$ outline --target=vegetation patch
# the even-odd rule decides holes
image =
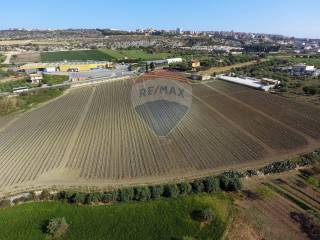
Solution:
[[[49,236],[49,239],[55,240],[59,239],[64,235],[65,235],[69,227],[69,225],[66,220],[65,217],[60,217],[62,218],[55,218],[48,220],[45,224],[45,234],[46,232]]]
[[[111,56],[101,51],[97,50],[84,50],[80,51],[69,51],[51,52],[47,52],[41,53],[41,61],[44,62],[57,62],[66,60],[67,61],[85,61],[89,60],[102,61],[109,61],[113,59]]]
[[[312,207],[304,201],[301,199],[295,196],[294,196],[286,191],[277,186],[272,184],[266,183],[266,187],[267,186],[274,191],[280,195],[298,206],[307,211],[311,214],[318,218],[319,218],[318,213],[317,215],[317,210]]]
[[[98,50],[108,55],[114,59],[119,60],[123,59],[127,56],[124,55],[120,52],[119,51],[106,48],[102,48],[104,49],[100,49]]]
[[[296,55],[290,56],[287,60],[291,63],[295,64],[300,63],[306,63],[304,64],[315,66],[316,68],[320,68],[320,56],[319,54],[317,55]]]
[[[19,111],[25,111],[36,105],[50,100],[62,95],[64,88],[59,88],[61,89],[44,89],[34,92],[20,94],[19,96],[14,96],[4,97],[0,98],[0,116],[8,115],[8,114]]]
[[[320,189],[320,180],[316,178],[311,176],[311,177],[308,178],[307,181],[309,184],[315,187]]]
[[[43,77],[42,83],[50,85],[62,84],[63,83],[69,79],[69,77],[65,75],[56,75],[48,74],[44,74]]]
[[[26,78],[23,79],[11,81],[0,83],[0,92],[12,92],[14,88],[21,87],[31,87],[32,85],[28,82]]]
[[[1,63],[5,60],[5,56],[1,54],[0,55],[0,63]]]
[[[69,61],[85,61],[89,60],[98,61],[110,61],[115,60],[122,61],[129,60],[142,61],[164,59],[169,57],[173,54],[166,52],[159,51],[155,51],[151,49],[132,49],[122,50],[100,49],[95,49],[91,50],[69,51],[51,52],[47,52],[41,53],[41,62],[57,62],[66,60]]]
[[[69,228],[65,235],[62,239],[115,239],[119,240],[124,239],[182,239],[186,236],[196,239],[221,239],[232,213],[233,204],[231,198],[226,194],[221,193],[217,194],[200,194],[180,197],[176,199],[160,199],[152,201],[142,202],[125,203],[112,205],[88,206],[80,206],[57,202],[41,202],[25,204],[10,208],[0,210],[0,230],[2,239],[42,239],[48,234],[43,232],[43,223],[51,219],[59,219],[64,218],[68,220]],[[206,209],[212,209],[210,216],[211,220],[207,225],[201,227],[201,222],[197,221],[192,218],[193,211],[201,211],[206,212]],[[52,224],[54,231],[61,224]],[[63,222],[59,220],[58,223]]]
[[[258,194],[260,198],[265,199],[269,198],[273,196],[273,191],[269,188],[266,186],[261,186],[257,188],[256,191]]]

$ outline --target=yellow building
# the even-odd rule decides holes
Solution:
[[[93,69],[101,69],[114,67],[112,62],[62,62],[60,63],[33,63],[27,64],[20,66],[20,70],[29,71],[33,71],[54,72],[60,72],[58,71],[65,72],[72,72],[85,71],[89,71]]]
[[[64,72],[73,71],[89,71],[93,69],[98,69],[109,68],[113,65],[111,63],[107,62],[102,62],[100,63],[75,63],[63,64],[59,65],[59,67],[60,71]]]
[[[192,60],[192,69],[193,71],[197,71],[200,67],[200,61],[198,60]]]

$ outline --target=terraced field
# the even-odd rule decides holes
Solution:
[[[244,195],[241,199],[236,200],[239,207],[238,221],[234,223],[231,236],[237,236],[243,233],[250,236],[243,236],[244,239],[251,239],[250,235],[254,234],[260,236],[255,238],[264,239],[295,239],[299,240],[304,239],[319,239],[320,233],[319,221],[320,207],[320,188],[310,184],[310,179],[320,179],[320,174],[319,162],[309,168],[258,178],[245,179],[245,186],[243,191]],[[251,231],[245,232],[247,226],[251,226]]]
[[[206,174],[235,167],[244,167],[269,161],[278,160],[290,155],[310,150],[320,146],[320,110],[306,105],[301,105],[273,95],[222,82],[193,85],[193,100],[190,110],[176,128],[165,138],[156,136],[141,119],[133,107],[131,100],[131,92],[134,80],[110,82],[71,90],[68,94],[37,109],[28,112],[0,129],[0,192],[18,191],[18,189],[60,185],[65,186],[78,186],[83,185],[103,187],[114,185],[163,181]]]

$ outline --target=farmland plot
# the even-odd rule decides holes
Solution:
[[[88,178],[109,178],[113,179],[160,175],[176,170],[213,168],[230,163],[237,163],[242,160],[252,160],[263,156],[264,149],[246,136],[242,136],[236,129],[227,130],[229,126],[220,117],[216,116],[198,102],[194,102],[192,108],[196,110],[190,112],[176,130],[169,136],[169,140],[163,143],[142,121],[134,110],[130,100],[131,85],[123,82],[114,82],[112,87],[99,87],[78,138],[67,166],[71,168],[81,169],[81,176]],[[123,102],[117,108],[113,107],[116,102]],[[212,124],[207,124],[208,120]]]
[[[215,95],[207,96],[203,94],[199,97],[207,102],[216,109],[223,114],[229,119],[238,124],[248,132],[260,140],[273,149],[280,151],[283,150],[290,150],[302,145],[307,144],[306,140],[300,136],[294,133],[277,123],[271,120],[259,113],[252,110],[244,105],[240,104],[225,96],[217,93],[215,90],[211,89],[209,90]]]
[[[43,107],[28,113],[18,120],[7,129],[3,130],[0,135],[0,150],[1,154],[0,161],[0,186],[4,186],[32,180],[42,173],[54,168],[58,167],[65,149],[66,144],[73,130],[78,118],[81,113],[92,90],[89,88],[74,91],[65,97],[61,98],[54,102],[50,103]]]
[[[5,127],[0,132],[0,193],[18,187],[31,187],[56,185],[73,186],[85,185],[106,186],[116,184],[128,184],[132,182],[140,182],[164,180],[200,175],[233,167],[247,166],[265,161],[278,160],[288,154],[294,154],[304,151],[311,143],[320,145],[316,136],[311,131],[318,129],[318,114],[311,108],[297,109],[269,117],[265,117],[266,112],[247,97],[239,98],[240,91],[243,96],[251,96],[255,94],[255,90],[214,83],[194,85],[192,105],[182,120],[166,137],[159,137],[144,123],[132,104],[131,95],[133,80],[115,81],[73,90],[56,100],[26,113]],[[274,96],[268,95],[257,96],[257,101],[274,101]],[[297,119],[307,126],[295,125],[290,122],[289,117]],[[166,111],[167,106],[163,105],[159,111]],[[167,119],[159,119],[165,123]]]
[[[252,230],[259,235],[261,239],[265,238],[276,239],[318,239],[319,233],[318,221],[320,210],[320,194],[319,189],[310,184],[308,180],[310,177],[315,178],[319,177],[319,164],[316,164],[310,168],[257,178],[246,179],[244,182],[244,197],[237,200],[237,205],[240,206],[238,216],[241,222],[252,226]],[[236,232],[234,227],[231,231],[235,234],[239,235],[239,233],[244,231],[238,227]],[[312,227],[304,227],[308,225]]]
[[[290,101],[281,97],[258,91],[253,91],[250,89],[240,86],[234,84],[230,84],[222,82],[215,82],[208,85],[218,89],[251,106],[284,123],[302,132],[307,134],[313,138],[319,140],[320,138],[320,109],[311,106],[296,102]]]

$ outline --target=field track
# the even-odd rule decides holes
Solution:
[[[189,112],[174,130],[165,138],[157,137],[144,123],[134,109],[130,99],[133,80],[117,81],[72,90],[64,96],[22,115],[7,127],[0,127],[0,192],[8,192],[14,189],[60,185],[67,186],[87,185],[104,186],[117,184],[142,183],[158,179],[166,180],[199,175],[219,170],[256,164],[264,161],[279,160],[287,156],[303,152],[320,146],[320,113],[319,109],[306,105],[299,104],[274,95],[219,81],[193,85],[193,100]],[[0,122],[5,124],[8,120],[0,118]]]

